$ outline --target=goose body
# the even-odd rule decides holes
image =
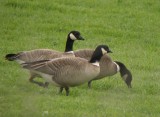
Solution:
[[[24,63],[23,66],[24,68],[35,71],[38,74],[42,77],[48,82],[53,84],[59,87],[67,89],[66,90],[66,95],[68,95],[69,91],[69,87],[77,86],[89,81],[99,75],[100,71],[99,62],[101,58],[105,52],[110,52],[108,46],[101,45],[99,46],[98,46],[92,55],[91,59],[89,61],[83,58],[75,57],[67,57],[59,58],[51,60],[47,60],[39,61],[28,63]]]
[[[100,74],[92,80],[97,80],[103,78],[107,76],[111,76],[117,73],[118,71],[119,73],[119,66],[113,61],[112,61],[111,57],[107,54],[106,54],[103,56],[102,57],[100,61],[100,69],[101,67],[100,71]],[[80,50],[74,51],[75,56],[81,57],[86,59],[89,60],[89,59],[93,53],[94,50],[88,49],[84,49],[86,50]]]
[[[82,84],[87,81],[92,79],[92,78],[97,76],[98,75],[100,71],[100,67],[93,64],[88,64],[88,61],[85,59],[77,57],[76,58],[72,57],[66,57],[55,59],[49,61],[43,62],[39,61],[39,64],[37,61],[34,65],[34,63],[29,63],[23,68],[31,69],[36,72],[36,73],[40,75],[48,82],[55,84],[55,85],[60,87],[61,85],[65,87],[71,87],[76,86]]]
[[[98,80],[104,78],[108,76],[111,76],[119,72],[120,72],[121,76],[129,88],[130,86],[131,88],[132,75],[131,73],[126,67],[123,63],[117,61],[113,61],[109,55],[107,54],[106,54],[103,56],[102,57],[99,63],[100,65],[100,71],[99,75],[95,77],[95,78],[88,82],[88,87],[91,87],[91,82],[94,80]],[[78,57],[84,58],[88,60],[89,60],[94,51],[95,50],[89,49],[84,49],[80,50],[74,51],[75,56]]]
[[[27,51],[20,52],[16,54],[8,54],[4,57],[8,60],[11,61],[16,61],[21,64],[21,63],[28,62],[32,62],[42,60],[52,59],[67,56],[74,56],[73,51],[73,45],[75,40],[84,40],[81,36],[81,34],[77,31],[72,31],[68,34],[67,38],[65,50],[65,52],[61,52],[56,50],[48,49],[38,49]]]
[[[27,62],[32,62],[41,60],[45,60],[53,58],[55,58],[59,57],[63,55],[63,52],[55,51],[57,50],[45,49],[36,49],[34,50],[28,51],[24,51],[13,55],[14,54],[9,54],[6,56],[10,58],[7,58],[11,61],[13,60],[19,63],[20,64]],[[12,57],[9,57],[10,56]]]
[[[60,52],[56,50],[48,49],[37,49],[29,51],[26,51],[20,52],[16,54],[8,54],[4,57],[8,60],[11,61],[15,61],[19,63],[20,64],[27,62],[31,62],[44,60],[48,60],[57,58],[62,57],[74,57],[73,48],[73,44],[75,40],[84,40],[80,33],[81,32],[76,31],[72,31],[68,34],[67,38],[65,52]],[[30,76],[29,81],[33,83],[38,84],[40,86],[44,86],[44,87],[48,85],[43,84],[43,83],[32,80],[36,77],[39,76],[38,74],[31,70],[30,72]]]

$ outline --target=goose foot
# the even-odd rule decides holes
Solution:
[[[45,88],[48,88],[49,83],[47,82],[43,83],[43,82],[34,81],[33,78],[35,77],[30,77],[29,81],[32,83],[33,83]]]

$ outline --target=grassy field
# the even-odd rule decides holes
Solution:
[[[0,3],[0,80],[0,117],[83,117],[160,117],[160,67],[160,0],[86,0],[36,0],[1,0]],[[45,89],[29,83],[28,79],[29,75],[27,71],[20,68],[20,66],[15,62],[9,62],[4,59],[5,54],[10,53],[14,53],[26,50],[30,50],[38,48],[47,48],[64,51],[64,48],[67,34],[72,30],[79,30],[83,36],[87,40],[83,41],[75,42],[74,49],[93,48],[100,44],[107,44],[114,53],[109,55],[115,60],[123,62],[131,71],[133,76],[132,89],[128,89],[126,85],[122,80],[119,74],[98,81],[92,82],[92,89],[88,89],[86,84],[71,89],[70,95],[66,97],[64,92],[61,96],[57,93],[58,89],[57,87],[50,85],[48,89]]]

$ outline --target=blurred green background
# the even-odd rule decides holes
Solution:
[[[159,93],[160,85],[160,17],[160,0],[86,0],[45,0],[0,0],[0,7],[0,72],[0,117],[50,117],[131,117],[160,117],[160,91]],[[16,62],[5,61],[4,56],[9,53],[16,53],[22,51],[31,50],[41,48],[46,48],[64,51],[67,34],[72,30],[78,30],[86,40],[84,41],[76,41],[74,44],[74,50],[88,48],[94,49],[98,44],[107,44],[113,52],[110,56],[115,60],[123,62],[131,71],[133,76],[132,89],[128,89],[126,85],[121,78],[119,74],[96,81],[92,82],[92,89],[88,89],[86,84],[71,89],[70,95],[66,97],[64,92],[61,96],[57,92],[58,88],[54,86],[50,85],[48,89],[42,88],[28,82],[29,75],[27,71],[22,69]],[[36,79],[42,81],[42,79]]]

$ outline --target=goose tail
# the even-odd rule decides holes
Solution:
[[[12,61],[16,60],[17,54],[7,54],[5,57],[6,60]]]

